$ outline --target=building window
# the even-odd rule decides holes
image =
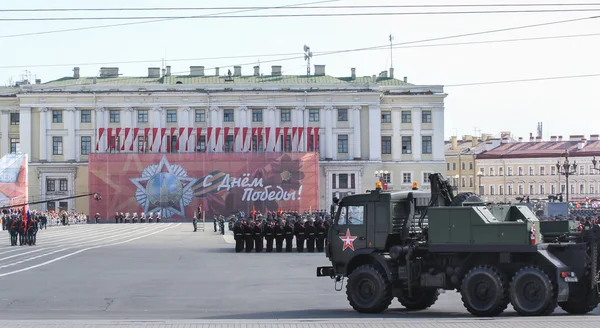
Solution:
[[[234,144],[234,140],[233,135],[227,135],[225,141],[224,148],[224,152],[232,152],[233,150]]]
[[[10,125],[19,125],[20,123],[20,113],[10,113]]]
[[[469,162],[469,170],[473,170],[473,162]]]
[[[422,136],[422,153],[425,154],[432,154],[432,137],[430,136]]]
[[[252,151],[255,152],[263,152],[264,150],[264,141],[262,137],[259,145],[258,140],[258,136],[256,135],[252,137]],[[312,141],[312,138],[311,139]]]
[[[391,123],[391,111],[382,111],[381,114],[381,123]]]
[[[529,167],[529,176],[534,176],[534,169],[533,167]]]
[[[198,137],[197,135],[196,152],[206,152],[207,148],[206,140],[206,136],[205,135],[201,135]]]
[[[292,150],[292,142],[291,135],[282,136],[280,138],[280,146],[282,151],[285,152],[291,152]],[[284,136],[285,138],[285,144],[284,141]]]
[[[504,193],[504,189],[502,185],[500,185],[498,189],[499,193],[499,195],[503,195]]]
[[[382,182],[389,183],[391,183],[391,173],[383,173],[381,177]]]
[[[402,177],[402,183],[404,184],[408,184],[412,183],[412,173],[408,172],[403,172]]]
[[[541,167],[539,168],[540,176],[544,176],[545,174],[545,167]]]
[[[551,192],[549,192],[553,195],[557,194],[556,193],[556,185],[552,184],[551,187]]]
[[[589,186],[589,194],[594,194],[595,191],[594,186],[595,185],[591,184]]]
[[[432,112],[429,110],[424,110],[426,111],[422,111],[422,123],[432,123]]]
[[[529,195],[533,195],[535,192],[534,186],[535,185],[531,184],[529,186]]]
[[[147,150],[146,143],[146,138],[145,140],[144,136],[138,136],[137,145],[137,151],[140,152],[144,152]]]
[[[10,140],[10,152],[13,153],[19,153],[20,151],[20,139],[12,138]]]
[[[520,195],[524,195],[524,186],[521,184],[519,184],[518,187],[518,194]]]
[[[425,184],[430,183],[430,173],[423,173],[423,184]]]
[[[499,167],[498,170],[498,176],[502,176],[504,175],[503,168],[504,167]]]
[[[473,187],[473,178],[471,175],[469,178],[469,187]]]
[[[579,174],[581,175],[585,175],[585,168],[584,166],[580,166],[580,170]]]
[[[338,153],[348,153],[348,135],[338,135]]]
[[[490,176],[495,176],[495,173],[494,168],[490,168],[489,171],[490,175],[489,173]]]
[[[80,122],[83,123],[91,123],[91,110],[81,110],[80,115]]]
[[[411,154],[412,152],[412,141],[411,136],[402,136],[402,154]]]
[[[140,123],[148,123],[148,110],[138,110],[137,113],[137,122]]]
[[[118,110],[110,110],[109,113],[109,117],[110,123],[120,123],[120,111]]]
[[[494,195],[495,194],[495,190],[494,186],[490,186],[490,195]]]
[[[411,123],[411,111],[402,111],[401,114],[401,123]]]
[[[63,192],[68,191],[68,180],[66,179],[60,179],[59,182],[59,191]]]
[[[452,165],[452,169],[455,171],[457,169],[457,165],[456,162],[453,162]]]
[[[223,121],[226,122],[234,122],[234,110],[232,109],[224,109],[223,114]]]
[[[466,170],[466,163],[464,162],[460,163],[462,164],[461,167],[462,170]]]
[[[338,181],[339,181],[337,190],[338,189],[348,189],[348,174],[339,174]]]
[[[252,109],[252,122],[262,122],[263,120],[263,110],[261,109]]]
[[[524,171],[523,167],[518,167],[518,174],[519,176],[523,176],[524,175]]]
[[[584,194],[585,192],[584,188],[585,189],[583,184],[580,184],[579,192],[580,194]]]
[[[337,109],[338,117],[338,121],[348,121],[348,110],[346,109]]]
[[[381,139],[381,150],[382,154],[392,154],[392,143],[391,136],[382,136]]]
[[[291,120],[291,110],[289,109],[281,109],[280,114],[280,121],[283,122],[290,122]]]
[[[195,110],[195,122],[205,122],[206,119],[205,114],[205,110]]]
[[[509,195],[513,195],[513,187],[510,183],[508,186],[507,184],[507,194]]]
[[[319,109],[310,109],[309,112],[309,121],[312,122],[319,122]]]
[[[447,171],[450,171],[450,163],[446,163],[447,165]]]
[[[46,191],[50,192],[54,192],[55,190],[55,180],[53,179],[46,179]]]
[[[507,174],[508,176],[512,176],[513,174],[513,169],[512,167],[508,167],[507,170]]]
[[[63,153],[63,144],[62,137],[60,136],[53,136],[53,155],[62,155]]]
[[[551,166],[551,175],[556,175],[556,168],[555,166]]]
[[[320,150],[320,135],[317,135],[316,146],[315,146],[314,142],[315,144],[314,136],[310,136],[309,141],[309,150],[307,151],[315,152],[319,152]]]
[[[91,136],[81,136],[81,145],[80,154],[83,155],[89,155],[91,152]]]
[[[461,177],[461,186],[462,188],[466,187],[466,177]]]
[[[539,185],[540,195],[544,195],[545,193],[545,185],[543,184],[541,184]]]
[[[169,152],[173,153],[177,152],[177,145],[178,137],[175,135],[171,136],[167,136],[167,142],[169,146]]]
[[[176,123],[177,121],[177,110],[167,110],[167,122],[170,123]]]
[[[63,123],[62,110],[52,110],[52,123]]]
[[[481,175],[484,176],[485,174],[485,168],[480,168]]]

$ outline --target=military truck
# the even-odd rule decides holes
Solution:
[[[342,291],[344,278],[348,278],[346,292],[350,305],[357,311],[363,313],[378,313],[388,309],[395,297],[407,310],[423,310],[435,305],[441,291],[455,290],[460,293],[465,308],[473,315],[491,317],[500,315],[510,304],[522,316],[541,316],[551,314],[557,306],[572,314],[587,314],[599,305],[599,260],[600,226],[588,223],[581,232],[573,231],[572,227],[555,227],[549,242],[544,240],[539,221],[529,207],[518,205],[493,205],[485,203],[474,193],[454,194],[453,189],[443,176],[438,173],[429,176],[431,185],[430,192],[415,190],[395,192],[383,192],[380,187],[366,193],[347,196],[341,200],[332,225],[328,232],[326,254],[333,266],[317,267],[317,276],[335,279],[335,290]],[[560,238],[560,229],[568,231],[568,238]]]

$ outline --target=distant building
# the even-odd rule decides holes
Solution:
[[[568,150],[570,162],[578,164],[575,174],[569,177],[569,201],[583,201],[600,197],[600,172],[594,169],[592,162],[594,157],[600,158],[600,144],[599,135],[591,135],[588,141],[583,135],[571,135],[568,140],[563,140],[562,136],[553,136],[550,141],[542,141],[541,137],[530,137],[529,141],[524,141],[521,137],[515,142],[509,139],[503,139],[500,146],[486,151],[476,156],[476,165],[482,174],[481,183],[482,194],[490,201],[509,202],[516,202],[517,197],[529,196],[531,200],[536,199],[548,199],[549,195],[562,194],[566,201],[567,182],[564,175],[558,174],[557,163],[563,164],[564,160],[563,153]]]

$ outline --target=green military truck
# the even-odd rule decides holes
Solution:
[[[476,316],[498,316],[511,304],[520,315],[531,316],[550,315],[558,305],[570,314],[587,314],[599,305],[599,260],[600,226],[588,223],[580,233],[568,225],[552,227],[552,235],[545,239],[543,228],[531,209],[518,205],[488,205],[473,193],[462,193],[455,196],[451,186],[441,174],[431,174],[431,192],[417,190],[394,192],[385,192],[378,188],[365,194],[350,195],[342,199],[328,234],[326,254],[333,266],[317,267],[317,276],[334,278],[336,290],[341,291],[344,279],[348,278],[346,292],[350,305],[357,311],[363,313],[378,313],[387,309],[395,298],[408,310],[423,310],[435,304],[442,290],[455,290],[461,293],[463,303],[468,312]]]

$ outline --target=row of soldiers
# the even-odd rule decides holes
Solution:
[[[293,243],[294,237],[296,241],[296,252],[305,252],[305,245],[308,252],[323,252],[326,240],[327,231],[331,225],[330,220],[325,220],[318,216],[315,221],[311,218],[305,219],[294,219],[293,216],[288,216],[284,219],[262,218],[237,221],[233,225],[233,230],[235,242],[235,252],[241,252],[244,250],[249,253],[253,250],[257,252],[262,252],[266,242],[266,252],[272,252],[275,244],[275,252],[283,252],[284,244],[285,243],[285,252],[292,252],[294,247]]]
[[[35,215],[30,215],[30,217],[26,218],[22,215],[17,216],[11,216],[6,219],[6,226],[9,230],[11,246],[16,246],[18,241],[20,246],[27,245],[36,245],[36,239],[37,233],[39,229],[39,225],[37,219]]]
[[[161,219],[160,212],[149,212],[146,217],[146,214],[142,212],[138,218],[138,213],[134,213],[131,216],[130,213],[116,212],[115,217],[115,223],[138,223],[136,222],[145,223],[147,220],[149,224],[150,223],[154,222],[160,223]],[[99,214],[96,215],[99,216]]]

